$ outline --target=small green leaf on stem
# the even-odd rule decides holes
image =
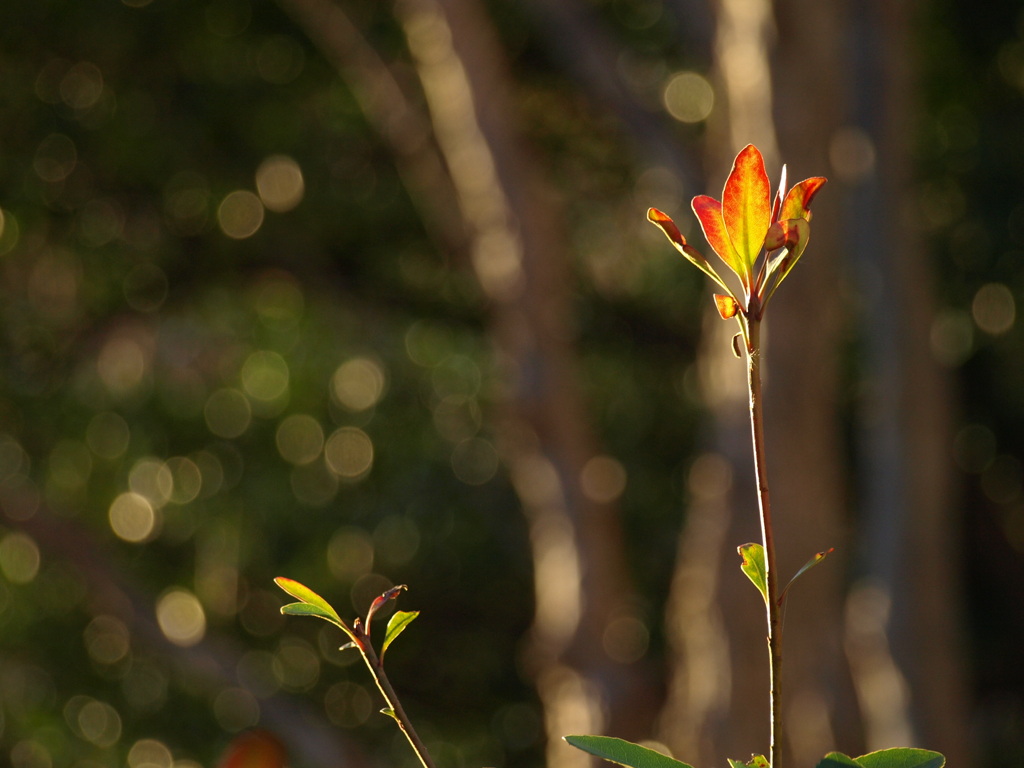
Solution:
[[[687,764],[649,748],[620,739],[611,737],[588,735],[572,735],[563,737],[568,744],[598,757],[631,768],[693,768]]]
[[[420,611],[396,611],[391,617],[386,628],[385,637],[381,649],[380,657],[382,661],[387,650],[391,644],[406,628],[409,624],[419,616]]]
[[[380,710],[380,713],[393,719],[397,722],[401,723],[397,715],[393,709],[389,707],[385,707]]]
[[[910,748],[893,748],[873,752],[857,758],[856,762],[864,768],[943,768],[946,762],[944,756],[937,752],[922,749]]]
[[[767,604],[768,599],[767,588],[767,574],[764,549],[760,543],[748,543],[737,548],[742,559],[741,569],[759,591]]]
[[[780,594],[778,600],[780,606],[785,598],[788,591],[795,581],[805,573],[826,558],[830,554],[835,551],[833,547],[827,550],[816,553],[808,562],[804,564],[792,578]]]
[[[314,616],[328,621],[332,623],[337,623],[336,617],[317,606],[312,605],[305,603],[293,603],[282,606],[280,610],[282,614],[291,615]]]

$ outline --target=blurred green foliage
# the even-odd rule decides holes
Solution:
[[[271,578],[282,573],[314,585],[352,617],[392,582],[412,585],[402,605],[423,609],[423,617],[388,659],[396,682],[445,765],[536,763],[542,739],[541,715],[516,659],[532,615],[532,583],[522,515],[501,470],[487,417],[500,383],[484,328],[483,303],[470,274],[433,252],[384,147],[369,129],[344,83],[277,7],[240,0],[157,2],[20,2],[3,8],[0,104],[0,350],[0,499],[6,519],[0,532],[0,743],[15,765],[123,765],[134,748],[210,765],[233,733],[257,723],[279,693],[308,699],[327,721],[376,746],[374,765],[407,762],[364,671],[338,652],[339,632],[281,618]],[[580,235],[603,260],[605,291],[586,280],[577,295],[587,389],[600,430],[617,449],[632,490],[625,502],[639,577],[653,588],[668,581],[678,516],[679,478],[694,410],[684,384],[698,315],[696,280],[656,291],[677,274],[669,256],[649,260],[607,227]],[[538,65],[524,101],[533,132],[551,147],[555,177],[569,177],[590,199],[570,205],[574,218],[634,215],[621,198],[634,173],[613,127],[593,130],[587,108]],[[354,11],[383,52],[401,56],[401,39],[385,11],[368,3]],[[175,655],[165,638],[186,649],[229,642],[230,681],[210,676],[202,661]],[[126,607],[94,595],[96,580],[112,579],[139,599]],[[79,556],[69,562],[53,544],[71,536]],[[643,608],[656,636],[659,597]],[[140,629],[157,618],[165,639]]]

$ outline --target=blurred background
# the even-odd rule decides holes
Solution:
[[[734,153],[750,141],[762,148],[772,178],[830,177],[815,203],[812,244],[768,313],[766,416],[781,568],[791,574],[817,550],[837,549],[788,599],[786,669],[789,752],[803,766],[833,747],[851,754],[904,743],[941,749],[955,767],[1024,765],[1024,437],[1024,347],[1016,310],[1024,284],[1024,12],[1016,0],[904,2],[873,0],[398,0],[386,3],[315,0],[13,0],[0,13],[0,762],[21,768],[210,767],[238,735],[261,726],[285,742],[292,767],[413,765],[356,655],[326,623],[280,616],[279,574],[306,582],[351,619],[391,584],[409,584],[398,607],[423,613],[388,654],[392,680],[443,768],[579,767],[588,761],[558,739],[568,732],[600,732],[651,742],[700,767],[767,750],[767,671],[761,601],[739,571],[735,546],[758,537],[745,402],[745,375],[703,279],[644,218],[649,205],[663,209],[708,254],[688,204],[697,193],[719,194]]]

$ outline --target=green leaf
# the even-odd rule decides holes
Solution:
[[[795,581],[805,573],[826,558],[830,554],[835,551],[833,547],[827,550],[817,553],[803,566],[799,570],[792,578],[783,590],[779,598],[780,605],[784,599],[788,591]]]
[[[838,752],[830,752],[817,764],[816,768],[842,768],[852,766],[855,768],[863,768],[860,763],[846,755]]]
[[[596,756],[629,768],[693,768],[687,764],[674,759],[652,749],[617,738],[591,735],[571,735],[563,737],[566,742],[575,747]]]
[[[381,649],[380,657],[382,661],[388,648],[391,644],[408,626],[414,620],[419,616],[420,611],[396,611],[390,618],[386,628],[385,637]]]
[[[858,758],[856,762],[865,768],[943,768],[946,762],[944,756],[937,752],[914,748],[893,748],[873,752]]]
[[[340,628],[354,640],[356,640],[352,632],[329,603],[306,586],[296,581],[283,577],[278,577],[273,580],[285,592],[301,601],[301,603],[291,604],[282,607],[281,612],[293,615],[309,615],[324,619],[334,624]]]
[[[398,717],[393,709],[389,707],[385,707],[380,710],[379,709],[380,713],[391,718],[400,723]]]
[[[767,581],[764,550],[762,545],[757,543],[748,543],[737,548],[742,560],[741,569],[759,591],[766,603],[768,602],[767,587]]]
[[[293,603],[282,606],[280,610],[282,614],[291,615],[314,616],[328,621],[337,624],[336,617],[330,614],[325,612],[319,607],[305,603]]]

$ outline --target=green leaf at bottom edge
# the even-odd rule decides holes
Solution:
[[[691,766],[654,750],[619,738],[589,735],[571,735],[563,737],[568,744],[603,759],[631,768],[693,768]]]
[[[744,762],[740,760],[726,759],[730,765],[730,768],[770,768],[770,764],[767,758],[762,755],[753,755],[749,761],[744,763]]]
[[[860,763],[856,761],[852,758],[844,754],[837,752],[828,753],[817,765],[816,768],[839,768],[851,766],[855,768],[863,768]]]
[[[851,766],[858,768],[943,768],[946,762],[944,756],[937,752],[914,748],[891,748],[877,751],[864,755],[855,759],[837,752],[828,753],[818,764],[817,768],[841,768]]]
[[[873,752],[857,758],[856,762],[864,768],[942,768],[945,764],[945,757],[940,753],[928,750],[915,748],[892,748]]]

